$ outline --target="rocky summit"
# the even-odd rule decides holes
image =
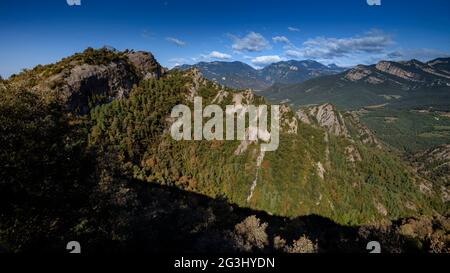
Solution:
[[[14,85],[23,86],[36,93],[45,93],[56,92],[61,100],[65,103],[67,110],[82,114],[87,114],[92,106],[97,104],[100,101],[111,101],[117,98],[122,98],[127,97],[133,86],[139,83],[141,80],[161,77],[166,71],[155,59],[151,53],[140,51],[128,51],[120,52],[106,47],[96,50],[89,48],[82,53],[76,54],[57,63],[44,66],[39,66],[31,70],[27,70],[19,75],[13,75],[10,79],[10,83]]]

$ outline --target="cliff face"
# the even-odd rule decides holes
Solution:
[[[89,101],[93,96],[97,96],[103,100],[110,101],[114,99],[126,97],[134,84],[136,84],[139,80],[138,76],[132,71],[130,66],[126,63],[121,61],[116,63],[111,63],[107,65],[92,65],[84,64],[76,66],[71,70],[68,77],[62,78],[63,84],[62,89],[64,98],[67,102],[68,111],[76,111],[82,114],[88,113],[89,109]]]
[[[307,124],[314,124],[319,127],[323,128],[329,133],[333,134],[337,136],[348,136],[348,130],[346,126],[343,118],[341,114],[337,111],[333,105],[329,104],[324,104],[315,106],[305,109],[301,109],[297,112],[297,116],[299,120]]]
[[[151,53],[142,51],[131,51],[126,54],[130,64],[135,68],[138,75],[141,79],[159,78],[166,73],[166,69],[161,67],[161,65],[159,64]]]
[[[39,66],[30,71],[25,71],[18,75],[12,76],[10,80],[11,84],[39,93],[55,93],[58,97],[66,106],[68,111],[74,112],[78,114],[87,114],[90,108],[100,103],[106,103],[118,98],[127,97],[134,85],[139,83],[142,79],[158,78],[162,76],[166,71],[155,59],[151,53],[140,51],[128,51],[120,52],[109,49],[103,48],[98,50],[92,49],[88,49],[83,52],[64,59],[54,64],[45,66]]]
[[[408,89],[414,89],[420,86],[446,86],[449,82],[450,77],[449,73],[446,69],[448,65],[448,59],[438,59],[430,62],[425,63],[415,60],[406,61],[402,62],[382,61],[375,65],[369,66],[360,65],[348,71],[343,78],[351,82],[356,82],[363,81],[369,84],[377,85],[387,82],[396,85],[400,85]]]

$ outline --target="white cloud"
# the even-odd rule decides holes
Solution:
[[[210,59],[218,59],[227,60],[232,58],[232,56],[228,54],[219,52],[217,51],[212,51],[211,53],[206,56]]]
[[[291,49],[285,51],[285,55],[291,58],[294,58],[299,59],[304,57],[303,53],[299,50]]]
[[[292,32],[300,32],[300,29],[295,27],[288,27],[288,30]]]
[[[271,55],[269,56],[261,56],[251,59],[252,64],[256,65],[257,66],[262,66],[267,65],[273,63],[279,62],[283,60],[280,56],[276,55]]]
[[[331,59],[352,56],[359,54],[372,54],[370,55],[382,54],[386,52],[387,48],[393,44],[392,38],[388,35],[380,31],[372,31],[359,36],[344,38],[332,38],[320,37],[309,39],[303,43],[303,46],[299,48],[295,47],[288,48],[285,53],[288,57],[295,58],[324,59]]]
[[[187,43],[179,39],[171,37],[167,37],[166,40],[180,47],[187,45],[185,44]]]
[[[287,37],[283,36],[276,36],[271,39],[276,43],[281,43],[290,44],[290,40]]]
[[[241,38],[240,37],[232,36],[231,37],[234,41],[234,42],[232,46],[233,49],[239,52],[245,51],[250,52],[255,52],[264,50],[270,48],[270,44],[261,34],[253,32],[251,32],[245,36]]]
[[[195,61],[194,62],[206,61],[210,61],[214,59],[224,60],[228,60],[232,58],[233,57],[229,54],[224,53],[217,51],[213,51],[208,54],[201,54],[197,57],[191,58]]]

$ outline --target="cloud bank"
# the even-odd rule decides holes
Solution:
[[[316,59],[331,59],[348,56],[356,54],[381,54],[386,52],[387,48],[393,44],[392,38],[388,35],[379,31],[372,31],[360,36],[344,38],[334,38],[318,37],[306,40],[300,48],[290,48],[284,53],[289,57],[295,58]]]
[[[252,64],[253,64],[256,66],[264,66],[273,63],[279,62],[283,60],[280,56],[276,55],[272,55],[268,56],[261,56],[251,59]]]
[[[273,42],[277,43],[281,43],[290,44],[290,40],[287,37],[283,36],[276,36],[272,38]]]
[[[217,51],[213,51],[209,54],[205,56],[209,59],[215,59],[228,60],[232,58],[232,56],[228,54],[219,52]]]
[[[233,49],[239,52],[256,52],[265,50],[270,48],[270,43],[260,34],[255,32],[251,32],[246,35],[247,36],[242,37],[232,36],[231,37],[234,41],[235,42],[231,45]]]

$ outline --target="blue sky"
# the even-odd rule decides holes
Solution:
[[[151,51],[164,66],[171,67],[177,64],[203,61],[224,60],[228,61],[239,60],[256,67],[262,67],[272,62],[291,59],[314,59],[326,64],[335,63],[344,66],[373,63],[382,59],[398,60],[416,58],[422,60],[428,60],[440,56],[448,56],[450,52],[450,1],[444,0],[381,0],[381,6],[369,6],[365,0],[315,0],[308,1],[258,0],[229,0],[225,1],[165,0],[144,1],[122,0],[81,0],[81,6],[69,6],[65,0],[40,1],[36,0],[0,0],[0,74],[4,77],[39,64],[51,63],[88,47],[112,46],[120,50],[130,49]]]

